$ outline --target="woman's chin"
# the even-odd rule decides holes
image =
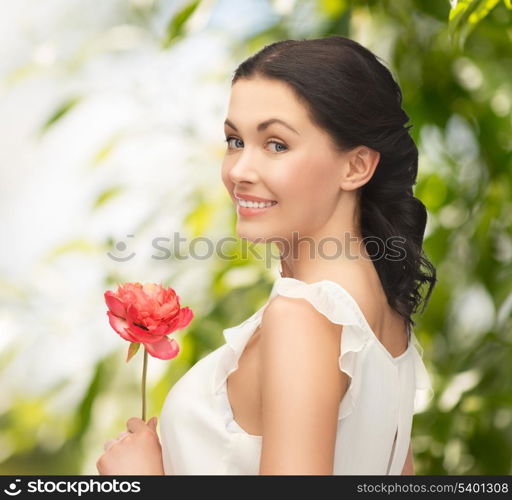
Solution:
[[[239,238],[245,240],[256,243],[265,243],[268,238],[271,238],[271,236],[264,233],[258,232],[243,231],[237,229],[237,234]]]
[[[245,240],[252,242],[262,242],[261,236],[257,236],[249,235],[246,233],[237,232],[237,236],[238,235],[240,239]]]

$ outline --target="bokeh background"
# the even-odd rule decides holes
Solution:
[[[279,260],[243,256],[235,231],[235,213],[219,175],[225,147],[222,123],[226,115],[232,72],[241,61],[274,40],[343,34],[361,43],[385,60],[401,86],[413,136],[420,148],[420,170],[415,192],[430,211],[424,250],[437,268],[439,279],[425,313],[415,315],[417,335],[436,395],[413,422],[413,447],[417,474],[512,474],[512,0],[414,0],[374,1],[296,0],[214,0],[206,1],[112,0],[92,2],[84,0],[0,1],[0,385],[0,474],[98,474],[95,466],[104,442],[124,430],[127,418],[141,415],[142,350],[127,364],[125,360],[128,344],[109,327],[102,293],[125,281],[155,281],[174,287],[196,316],[188,328],[174,334],[181,346],[180,356],[168,362],[149,357],[148,386],[148,416],[157,415],[171,386],[190,366],[224,342],[222,330],[244,320],[265,302]],[[207,242],[233,237],[223,250],[228,259],[209,253]],[[170,251],[176,232],[186,241],[179,255]],[[191,239],[205,238],[191,249]]]

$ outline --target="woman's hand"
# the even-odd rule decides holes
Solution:
[[[156,430],[157,418],[153,417],[146,423],[140,418],[134,417],[127,420],[127,431],[120,434],[117,440],[109,440],[104,444],[105,452],[95,463],[100,475],[164,475],[161,444]]]

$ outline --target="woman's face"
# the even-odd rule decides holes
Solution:
[[[222,165],[222,179],[235,205],[237,212],[237,233],[240,237],[253,241],[263,241],[280,238],[290,241],[295,231],[299,237],[323,235],[330,222],[335,218],[341,195],[340,182],[344,158],[340,152],[335,151],[327,134],[311,122],[304,106],[284,82],[262,78],[248,79],[241,78],[232,87],[224,133],[228,141]],[[236,198],[237,196],[250,195],[278,203],[254,215],[243,215]],[[283,120],[289,127],[278,122],[262,125],[270,119]]]

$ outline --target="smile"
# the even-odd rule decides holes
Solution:
[[[259,202],[241,199],[239,198],[238,197],[237,202],[241,207],[252,208],[265,208],[276,204],[278,203],[274,201],[268,202]]]
[[[249,216],[260,215],[265,213],[272,209],[278,202],[255,202],[244,200],[237,199],[237,213],[242,216]]]

